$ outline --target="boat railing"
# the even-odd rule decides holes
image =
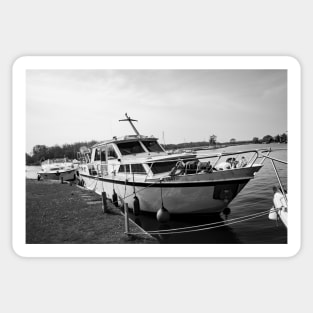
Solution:
[[[160,160],[148,161],[144,162],[149,164],[154,163],[159,163],[173,161],[177,160],[186,161],[190,161],[198,159],[205,159],[214,158],[218,157],[219,159],[225,156],[238,155],[251,153],[255,154],[250,158],[249,162],[253,161],[252,163],[256,162],[255,161],[259,156],[259,154],[260,150],[254,149],[253,150],[249,150],[232,152],[224,152],[212,154],[201,154],[190,157],[180,158],[174,158],[174,154],[172,158]]]
[[[280,189],[283,195],[286,204],[288,204],[288,199],[280,177],[276,166],[275,163],[275,162],[283,164],[288,165],[288,162],[283,160],[278,159],[271,156],[270,155],[271,152],[281,150],[288,150],[286,149],[276,149],[274,150],[264,150],[260,151],[260,153],[265,161],[265,159],[266,159],[270,160],[280,187]]]
[[[82,164],[90,163],[90,156],[89,151],[87,154],[87,152],[85,153],[77,152],[77,160]]]
[[[145,174],[147,180],[151,175],[156,176],[153,172],[153,164],[173,162],[173,169],[179,162],[183,162],[185,165],[184,171],[180,171],[180,175],[192,174],[196,174],[203,173],[203,166],[201,166],[214,158],[214,162],[211,163],[212,169],[216,169],[216,167],[223,158],[234,156],[241,156],[251,154],[244,167],[251,167],[256,163],[258,159],[262,159],[257,164],[263,164],[265,159],[270,158],[269,155],[273,150],[269,149],[256,149],[240,151],[230,152],[224,152],[212,154],[201,154],[188,157],[173,157],[161,160],[147,160],[140,164],[144,164],[148,165],[148,170]],[[95,173],[100,177],[109,175],[109,170],[114,176],[118,173],[123,173],[118,171],[121,165],[127,165],[131,167],[133,163],[134,164],[138,164],[138,161],[125,160],[124,162],[122,161],[117,164],[110,164],[110,169],[108,164],[98,163],[100,164],[95,164]],[[197,166],[191,170],[187,165],[189,163],[190,165],[193,161],[197,161]],[[240,168],[235,165],[228,169],[236,169]],[[135,172],[133,173],[143,175],[143,171],[139,173]],[[124,174],[130,174],[130,169],[129,172]],[[167,171],[171,173],[171,170]],[[276,158],[271,158],[274,160]],[[205,161],[203,163],[200,161]],[[164,174],[160,172],[159,174]]]
[[[258,149],[249,150],[232,152],[226,152],[211,154],[199,155],[195,155],[191,157],[173,157],[161,160],[147,160],[141,163],[148,165],[149,170],[145,173],[141,172],[134,172],[134,174],[146,175],[147,180],[151,175],[156,176],[152,169],[154,164],[173,162],[173,167],[167,171],[158,173],[162,176],[162,174],[169,172],[179,163],[182,162],[186,165],[183,172],[179,173],[182,175],[189,174],[197,174],[203,171],[202,162],[198,162],[204,159],[206,164],[210,159],[218,158],[212,164],[212,169],[216,166],[223,157],[238,155],[242,155],[252,153],[251,157],[246,163],[245,167],[252,167],[255,163],[258,158],[260,158]],[[125,173],[118,171],[119,167],[123,165],[132,167],[132,164],[138,164],[138,161],[125,160],[125,162],[121,161],[120,163],[115,165],[113,164],[109,165],[114,169],[110,169],[110,172],[115,173],[112,175],[116,175],[116,173]],[[97,164],[96,171],[98,172],[98,176],[108,175],[108,164]],[[189,164],[194,161],[197,161],[197,165],[195,169],[188,168],[188,162]],[[131,173],[125,172],[126,176]],[[233,167],[233,169],[237,167]],[[130,172],[133,173],[133,171]]]
[[[212,154],[200,154],[191,156],[183,157],[176,157],[174,156],[166,159],[158,160],[148,160],[142,163],[148,165],[149,169],[146,175],[146,179],[151,178],[151,173],[154,177],[158,177],[159,173],[162,177],[162,174],[169,172],[172,177],[171,171],[175,172],[175,168],[180,164],[184,164],[184,170],[180,171],[179,175],[196,174],[203,173],[204,168],[204,164],[213,159],[217,159],[211,164],[212,169],[215,169],[215,167],[220,161],[224,157],[237,155],[252,154],[248,161],[247,160],[245,165],[241,167],[252,167],[255,163],[259,157],[260,159],[259,150],[253,149],[251,150],[240,151],[232,152],[224,152]],[[153,173],[153,165],[161,163],[168,163],[173,162],[173,166],[170,170],[163,172],[157,173]],[[191,168],[191,162],[197,161],[197,165],[195,168]],[[234,165],[231,169],[239,168]],[[131,162],[126,163],[131,165]],[[206,162],[202,163],[201,160]],[[236,164],[239,164],[238,160]],[[133,163],[138,163],[137,161]]]
[[[259,150],[254,149],[250,150],[231,152],[224,152],[212,154],[203,154],[197,155],[190,157],[182,157],[165,159],[161,160],[148,161],[144,162],[149,166],[149,170],[148,175],[152,172],[152,168],[154,164],[161,163],[176,162],[176,164],[182,162],[185,164],[191,163],[194,161],[198,161],[196,169],[194,175],[202,171],[201,162],[202,161],[208,162],[214,159],[214,162],[211,163],[213,169],[218,165],[222,158],[238,155],[239,156],[246,154],[252,154],[247,163],[245,167],[252,167],[255,163],[259,157],[260,159]],[[187,165],[183,174],[186,174],[188,171]]]

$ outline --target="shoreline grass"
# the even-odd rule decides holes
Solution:
[[[127,236],[124,232],[124,218],[119,209],[114,206],[110,201],[107,201],[108,205],[108,213],[102,213],[102,206],[101,197],[92,191],[80,188],[74,184],[65,183],[63,184],[57,181],[49,181],[47,180],[39,181],[31,179],[26,179],[26,243],[29,244],[129,244],[143,244],[158,243],[156,239],[146,234],[135,236]],[[139,232],[138,228],[130,222],[130,232]]]

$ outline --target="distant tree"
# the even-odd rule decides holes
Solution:
[[[262,141],[266,143],[270,143],[274,141],[272,140],[274,140],[272,136],[268,135],[264,136]]]
[[[48,152],[47,151],[47,147],[44,145],[37,145],[33,147],[33,155],[44,153]]]
[[[230,138],[230,143],[235,143],[236,141],[235,137],[234,139],[233,137],[231,140]]]
[[[48,150],[48,147],[44,145],[37,145],[33,147],[33,159],[34,163],[39,163],[43,160],[46,159],[47,154]]]
[[[259,138],[257,137],[253,137],[252,142],[256,144],[259,143]]]
[[[32,157],[28,154],[26,152],[26,165],[32,164],[33,162]]]
[[[49,147],[47,153],[47,158],[50,159],[59,158],[63,158],[64,156],[64,149],[57,145],[56,145],[52,147]]]
[[[281,142],[286,143],[287,143],[288,140],[287,135],[288,134],[284,133],[280,136],[281,138]]]
[[[70,159],[78,158],[77,157],[77,152],[79,152],[80,146],[85,146],[90,147],[99,142],[93,140],[92,141],[86,142],[77,142],[73,144],[65,144],[62,146],[57,145],[50,147],[48,147],[44,145],[37,145],[33,147],[32,156],[32,163],[35,164],[39,164],[41,161],[49,159],[66,157]]]
[[[64,144],[62,148],[63,148],[63,153],[67,158],[71,159],[75,159],[76,157],[76,152],[78,152],[78,150],[76,150],[74,145]]]
[[[275,142],[281,142],[281,136],[279,134],[275,136],[274,139]]]
[[[217,137],[216,135],[211,135],[209,140],[209,144],[212,145],[214,145],[215,147],[216,143]]]

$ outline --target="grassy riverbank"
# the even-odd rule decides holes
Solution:
[[[60,244],[64,243],[77,244],[103,244],[107,243],[124,244],[130,244],[134,243],[138,244],[157,243],[155,239],[146,234],[130,237],[124,234],[124,217],[117,208],[108,201],[108,213],[103,213],[102,208],[101,197],[93,192],[85,189],[80,188],[74,184],[62,184],[57,181],[40,181],[28,179],[26,181],[26,244]],[[130,222],[130,232],[139,232],[138,228]]]

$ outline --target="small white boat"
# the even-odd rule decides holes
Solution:
[[[273,202],[274,204],[271,210],[270,209],[269,218],[271,220],[276,220],[276,222],[279,218],[285,226],[288,227],[288,211],[286,199],[287,199],[287,194],[283,195],[281,191],[277,190],[274,194],[273,198]]]
[[[259,156],[257,150],[251,150],[232,153],[222,153],[200,156],[195,153],[168,154],[153,136],[144,136],[139,133],[133,124],[133,120],[126,115],[126,119],[131,125],[136,134],[111,139],[95,145],[89,149],[81,149],[78,178],[81,184],[99,194],[106,192],[107,197],[114,200],[118,197],[119,201],[126,202],[131,210],[135,207],[134,200],[139,201],[141,211],[156,213],[161,208],[162,202],[170,214],[201,213],[221,213],[260,169],[264,165],[256,162]],[[239,159],[244,155],[251,156],[248,162],[241,167],[235,162],[224,170],[218,164],[228,161],[230,155],[232,160]]]
[[[273,206],[270,211],[268,216],[270,220],[276,220],[276,222],[279,218],[285,226],[288,227],[288,197],[287,192],[283,187],[281,179],[276,168],[275,163],[276,162],[287,165],[288,163],[285,161],[274,158],[270,156],[269,155],[271,151],[270,149],[265,156],[263,153],[263,157],[269,159],[271,162],[277,178],[279,185],[279,187],[274,186],[273,189]],[[280,150],[284,150],[286,149],[282,149]]]
[[[277,211],[277,213],[281,220],[287,228],[288,224],[288,220],[287,201],[287,194],[285,191],[283,195],[283,191],[279,189],[277,189],[277,190],[274,194],[273,199],[274,207]]]
[[[76,176],[76,173],[78,165],[76,165],[72,162],[66,158],[61,158],[63,159],[50,159],[46,160],[41,163],[41,171],[38,172],[38,180],[42,178],[42,179],[57,180],[62,180],[66,181],[71,180],[75,180]]]

